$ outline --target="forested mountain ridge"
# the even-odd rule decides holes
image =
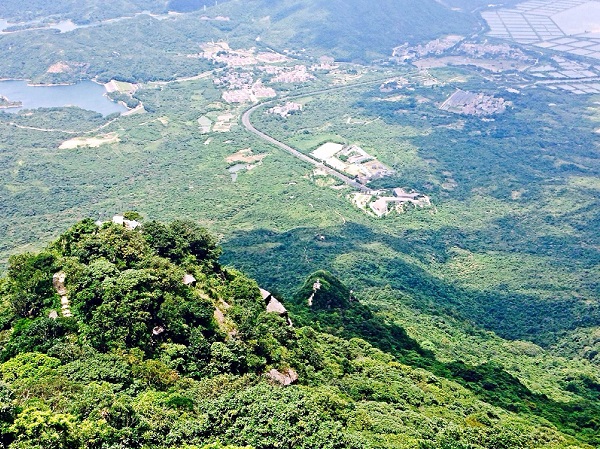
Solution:
[[[87,219],[74,225],[41,253],[12,256],[7,276],[1,281],[0,388],[0,436],[3,447],[103,448],[108,447],[222,447],[222,443],[258,447],[389,448],[393,447],[450,448],[590,447],[598,442],[597,406],[593,405],[594,382],[582,386],[579,403],[561,404],[532,393],[498,366],[442,363],[408,337],[402,328],[381,322],[342,282],[323,270],[311,275],[288,304],[293,327],[278,313],[268,313],[256,282],[218,262],[220,251],[215,238],[192,221],[177,221],[167,224],[151,221],[132,229],[111,222],[100,224]]]
[[[290,47],[297,50],[305,48],[325,53],[340,59],[366,61],[387,56],[394,47],[407,41],[415,43],[436,37],[441,33],[468,34],[477,29],[477,23],[471,16],[455,11],[433,0],[424,0],[417,3],[409,0],[379,0],[375,2],[360,0],[343,1],[339,0],[326,1],[314,0],[300,2],[264,0],[245,2],[245,7],[257,22],[260,39],[268,45],[280,48]],[[241,2],[233,0],[224,4],[234,15]]]
[[[204,2],[182,2],[110,0],[101,4],[91,0],[76,2],[64,0],[51,3],[28,0],[26,7],[16,0],[6,0],[0,6],[0,19],[8,21],[8,29],[29,29],[33,31],[4,34],[2,46],[6,60],[0,69],[0,76],[8,78],[27,78],[41,83],[72,82],[93,77],[105,83],[112,78],[133,82],[146,82],[194,75],[212,68],[206,61],[185,57],[198,51],[197,41],[228,39],[291,53],[301,60],[307,56],[306,49],[310,49],[310,57],[323,54],[349,61],[369,61],[389,56],[394,47],[405,42],[419,42],[437,37],[444,33],[470,34],[479,26],[472,16],[453,10],[432,0],[423,0],[417,3],[409,0],[380,0],[374,4],[365,0],[339,1],[312,0],[299,3],[288,0],[233,0],[222,2],[211,2],[207,11],[202,8]],[[58,74],[47,71],[56,63],[72,64],[72,71]],[[63,33],[47,26],[69,20],[75,29]],[[89,51],[90,46],[95,49],[92,56]],[[24,61],[22,54],[30,55]],[[177,14],[178,9],[187,13]]]
[[[572,69],[576,78],[600,73],[587,59],[496,39],[486,34],[482,0],[56,0],[0,1],[0,78],[38,92],[71,89],[62,83],[103,84],[110,100],[124,102],[130,112],[107,115],[69,105],[0,113],[0,448],[257,448],[416,448],[421,449],[592,448],[600,446],[600,242],[598,130],[600,119],[597,94],[566,92],[546,76]],[[349,166],[347,151],[332,160],[340,170],[388,172],[364,186],[389,196],[388,215],[374,216],[369,199],[272,144],[274,139],[309,157],[327,143],[361,151],[369,165]],[[483,117],[453,103],[456,96],[504,106]],[[397,195],[426,195],[429,207],[394,203]],[[135,212],[103,224],[117,210],[135,210],[164,222],[143,220]],[[247,120],[271,141],[248,132]]]

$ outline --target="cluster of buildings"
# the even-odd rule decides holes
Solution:
[[[401,206],[405,204],[412,204],[418,207],[426,207],[431,205],[429,197],[417,192],[407,192],[401,188],[396,188],[392,191],[394,195],[388,196],[378,196],[377,199],[369,204],[370,209],[376,216],[381,217],[388,214],[390,211],[390,205]]]
[[[272,114],[279,115],[284,118],[293,113],[302,111],[303,105],[299,103],[292,102],[288,102],[283,105],[275,106],[267,111]]]
[[[480,93],[474,93],[457,89],[449,98],[440,105],[439,109],[467,115],[484,116],[500,113],[504,112],[509,103],[502,98],[490,96]]]
[[[214,84],[219,87],[225,87],[229,89],[241,89],[253,83],[254,79],[251,73],[245,72],[232,71],[228,71],[221,76],[214,79]]]
[[[275,77],[271,79],[271,82],[282,83],[300,83],[310,81],[315,78],[308,70],[306,66],[302,65],[297,65],[290,68],[278,68],[280,69],[279,73]]]
[[[276,92],[273,88],[264,86],[261,80],[259,80],[250,85],[247,85],[239,89],[223,91],[222,98],[228,103],[243,103],[250,102],[254,103],[259,101],[260,99],[276,97]]]
[[[224,90],[222,97],[227,103],[241,103],[256,102],[262,99],[275,97],[277,93],[274,89],[263,84],[263,80],[268,83],[305,83],[315,79],[312,71],[323,70],[331,70],[338,67],[333,64],[333,58],[324,57],[320,58],[319,64],[313,64],[310,68],[301,64],[289,65],[290,58],[283,54],[272,51],[257,52],[255,48],[245,49],[232,49],[227,42],[220,41],[201,44],[201,52],[187,55],[190,58],[204,58],[225,66],[220,75],[214,81],[217,86]]]
[[[239,67],[252,66],[261,62],[268,63],[284,62],[289,59],[283,55],[273,52],[262,52],[257,54],[255,48],[245,49],[232,49],[227,42],[220,41],[216,42],[205,43],[201,45],[202,52],[187,56],[191,58],[203,58],[227,65],[229,67]]]
[[[529,61],[530,59],[520,48],[504,43],[500,44],[482,43],[474,43],[464,42],[456,49],[462,54],[478,58],[488,57],[508,59],[518,61]]]
[[[373,180],[393,175],[394,171],[380,162],[357,145],[345,145],[337,143],[329,142],[322,145],[310,154],[325,164],[338,171],[354,177],[360,183],[364,185]],[[419,207],[427,207],[431,205],[429,197],[417,192],[408,192],[400,187],[389,190],[378,190],[364,189],[364,191],[353,193],[353,202],[361,209],[378,217],[386,216],[391,210],[393,205],[400,212],[405,205],[409,204]]]
[[[357,145],[346,145],[330,142],[322,145],[311,153],[313,157],[323,162],[330,167],[354,177],[360,183],[365,184],[370,181],[388,176],[394,173],[394,171],[369,154]]]
[[[422,58],[431,55],[439,55],[447,51],[458,44],[464,39],[462,36],[454,35],[450,35],[416,46],[411,46],[407,43],[394,48],[392,55],[392,59],[398,62],[405,62],[413,59]]]

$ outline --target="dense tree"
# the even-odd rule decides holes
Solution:
[[[198,262],[215,262],[220,254],[220,250],[214,237],[205,229],[193,222],[180,220],[167,225],[152,221],[144,224],[143,229],[143,234],[150,245],[160,256],[168,258],[175,262],[181,263],[186,257],[191,256]]]
[[[44,307],[53,306],[55,294],[52,281],[55,267],[55,256],[49,253],[27,254],[12,256],[9,260],[9,265],[5,289],[10,303],[19,317],[29,318],[38,316]]]
[[[19,414],[8,431],[17,436],[10,447],[22,449],[31,448],[42,449],[46,448],[53,449],[74,449],[80,446],[76,433],[76,418],[70,414],[55,413],[47,409],[40,409],[33,407],[27,407]]]
[[[561,429],[595,445],[598,437],[597,380],[594,376],[569,378],[567,390],[579,398],[565,404],[533,392],[499,365],[440,361],[413,341],[402,327],[383,321],[330,272],[316,271],[302,285],[289,305],[293,326],[279,313],[268,313],[257,283],[239,271],[219,265],[217,240],[193,222],[149,223],[134,231],[110,222],[99,226],[85,219],[66,232],[44,253],[15,256],[0,289],[0,309],[5,325],[0,334],[0,444],[6,448],[95,449],[118,447],[170,449],[359,448],[419,447],[424,448],[585,448],[584,444],[556,429]],[[65,274],[65,295],[73,316],[47,316],[47,309],[59,306],[52,280],[56,272]]]

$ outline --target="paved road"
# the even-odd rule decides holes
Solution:
[[[332,91],[347,89],[357,86],[380,83],[384,80],[373,80],[371,81],[324,89],[304,94],[291,96],[260,103],[246,110],[242,116],[242,125],[249,131],[267,142],[280,148],[295,157],[324,171],[348,185],[365,193],[373,193],[373,190],[338,171],[330,167],[326,166],[321,162],[264,133],[253,126],[250,119],[253,112],[266,105],[286,100],[320,94]]]
[[[325,165],[321,162],[306,155],[286,144],[277,140],[255,128],[250,121],[250,116],[255,110],[264,105],[264,103],[261,103],[247,110],[242,117],[242,123],[247,130],[269,143],[274,145],[280,148],[295,157],[318,168],[339,179],[350,186],[366,193],[371,193],[371,189],[341,173]]]

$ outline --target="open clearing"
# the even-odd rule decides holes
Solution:
[[[62,143],[59,147],[59,149],[74,149],[80,147],[87,147],[96,148],[106,144],[116,143],[119,142],[119,136],[115,133],[108,133],[110,134],[101,135],[93,137],[77,137],[66,141]]]
[[[105,88],[108,93],[116,92],[125,93],[130,93],[135,91],[137,86],[131,83],[114,80],[112,80],[105,84]]]
[[[257,154],[253,154],[252,150],[249,148],[243,149],[227,157],[226,160],[228,163],[239,162],[252,163],[256,162],[260,162],[269,154],[265,153]]]

